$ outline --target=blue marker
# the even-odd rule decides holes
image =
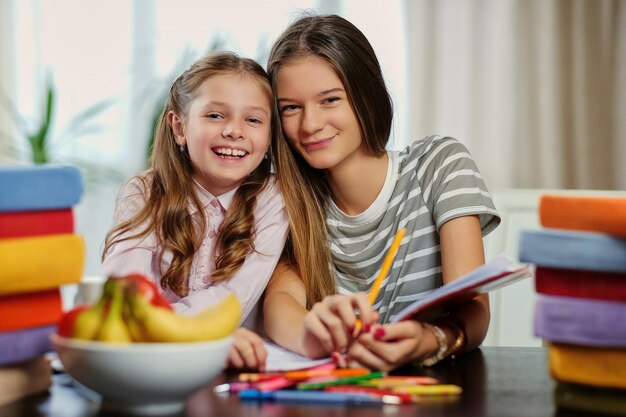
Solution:
[[[257,390],[242,390],[239,394],[240,399],[245,400],[259,400],[270,399],[279,402],[288,402],[311,403],[326,404],[363,405],[401,404],[401,399],[391,396],[384,396],[380,397],[371,395],[366,393],[347,393],[337,392],[315,391],[281,390],[266,392],[261,392]]]

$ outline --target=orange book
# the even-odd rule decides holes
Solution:
[[[41,326],[58,323],[62,313],[62,301],[59,288],[50,290],[27,293],[22,293],[0,296],[0,332]]]
[[[539,217],[541,225],[548,228],[553,228],[597,232],[626,237],[626,197],[591,196],[543,195],[540,200],[539,209]]]

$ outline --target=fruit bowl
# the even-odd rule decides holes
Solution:
[[[53,334],[52,339],[53,345],[67,373],[79,382],[102,396],[102,404],[104,408],[137,414],[166,414],[178,412],[184,409],[186,398],[209,383],[225,369],[229,350],[233,340],[232,336],[204,342],[170,343],[109,343],[68,338]]]

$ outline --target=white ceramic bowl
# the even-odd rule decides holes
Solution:
[[[212,341],[184,343],[143,343],[115,344],[93,341],[88,341],[65,338],[54,334],[52,338],[52,342],[67,373],[87,387],[100,394],[103,400],[103,407],[138,414],[159,414],[179,412],[184,408],[186,399],[192,394],[212,381],[225,367],[233,336]]]

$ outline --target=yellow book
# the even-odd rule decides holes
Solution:
[[[58,287],[65,284],[78,283],[83,273],[85,254],[85,245],[81,236],[70,234],[51,235],[22,238],[4,239],[0,240],[0,295],[44,290]]]
[[[588,347],[575,345],[551,344],[548,349],[549,365],[553,378],[558,381],[582,384],[608,388],[626,388],[626,349]]]

